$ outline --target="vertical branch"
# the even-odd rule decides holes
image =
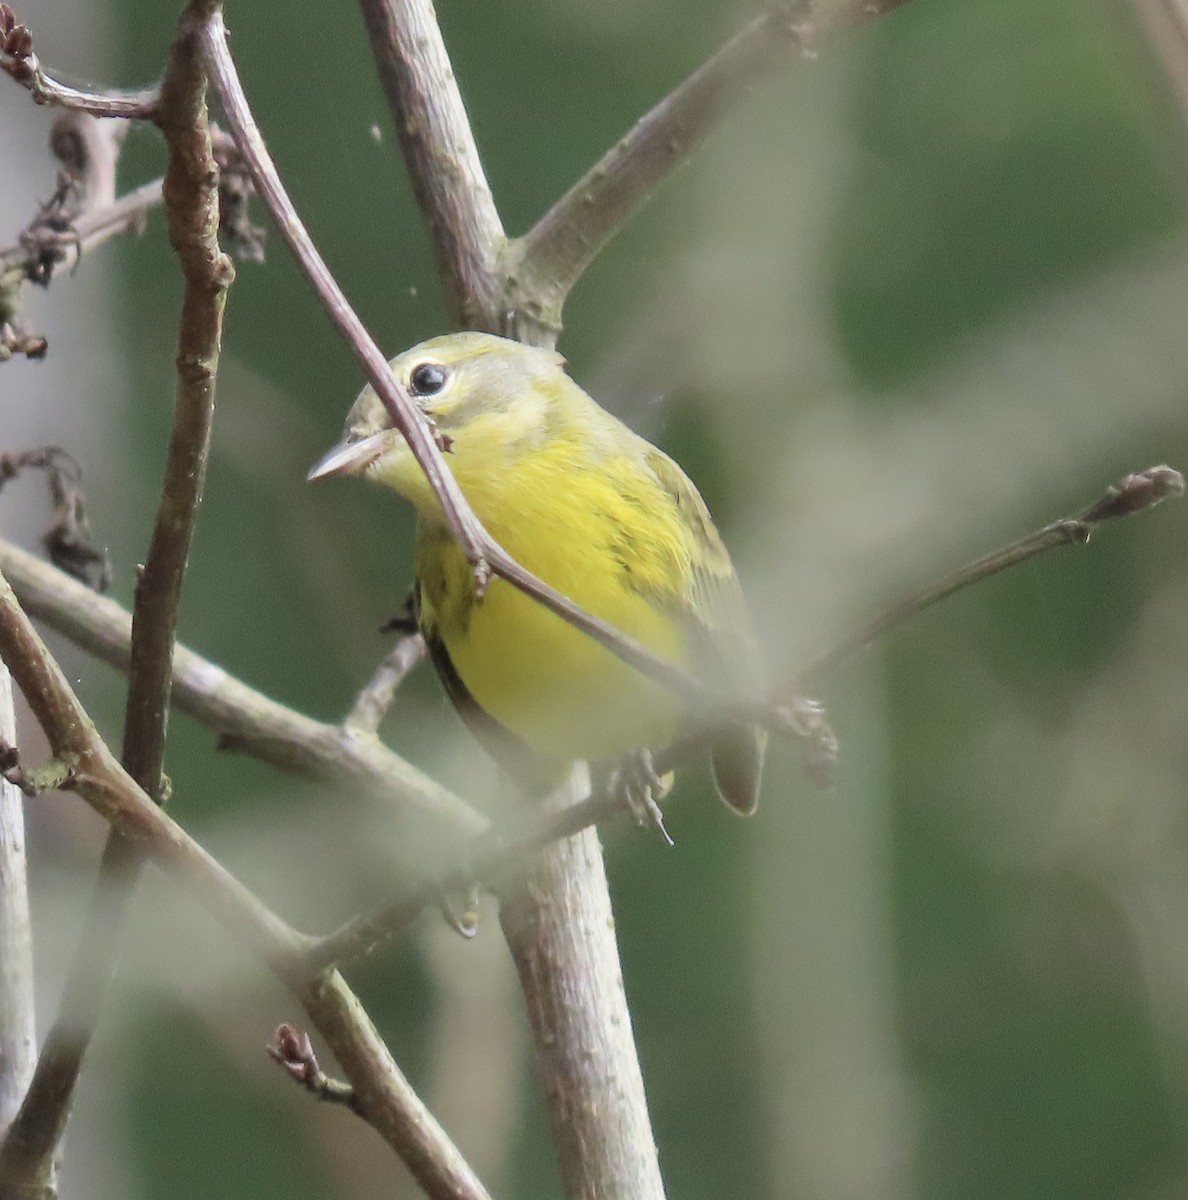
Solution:
[[[6,1132],[30,1083],[36,1059],[36,1041],[30,917],[28,898],[22,793],[14,786],[0,779],[0,1138]],[[12,747],[17,743],[11,678],[5,666],[0,662],[0,742]]]
[[[157,515],[148,553],[136,586],[123,749],[124,767],[149,794],[160,797],[178,605],[207,467],[225,298],[235,271],[218,244],[218,170],[213,153],[205,98],[206,82],[195,38],[197,24],[212,15],[209,1],[193,5],[185,12],[161,89],[157,121],[169,148],[169,162],[163,185],[170,242],[179,259],[185,283],[179,325],[174,417]]]
[[[176,361],[177,377],[174,418],[157,517],[146,561],[136,587],[122,764],[137,784],[160,804],[166,797],[163,769],[177,610],[207,462],[224,302],[234,271],[218,244],[218,171],[212,150],[205,98],[205,77],[196,45],[196,31],[213,13],[212,0],[196,0],[182,13],[154,116],[170,150],[163,186],[170,240],[183,268],[184,288]],[[75,1088],[114,973],[120,936],[144,855],[115,830],[104,848],[95,892],[65,984],[57,1019],[49,1032],[28,1092],[0,1153],[0,1178],[29,1195],[53,1195],[54,1164],[69,1116]]]
[[[533,866],[501,893],[501,923],[520,979],[533,1036],[537,1073],[546,1099],[566,1200],[663,1200],[664,1191],[619,962],[612,907],[597,829],[592,827],[545,850]],[[572,784],[560,794],[570,803],[585,793]]]
[[[432,0],[359,0],[378,72],[419,206],[430,230],[451,318],[458,327],[504,332],[505,288],[497,265],[506,239],[434,12]]]

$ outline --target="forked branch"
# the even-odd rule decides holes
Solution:
[[[529,232],[508,246],[507,270],[513,302],[547,328],[559,330],[563,304],[590,264],[664,181],[700,149],[730,107],[768,77],[801,59],[811,58],[832,33],[865,24],[903,4],[907,0],[798,0],[776,4],[752,19],[644,116],[539,219]]]

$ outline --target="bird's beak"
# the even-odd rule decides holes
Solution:
[[[307,475],[307,481],[314,481],[332,476],[359,474],[384,452],[387,441],[382,432],[357,440],[339,442],[312,466]]]

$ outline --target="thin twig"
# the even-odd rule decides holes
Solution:
[[[775,5],[754,18],[643,117],[541,217],[527,234],[511,243],[506,252],[513,300],[546,325],[559,328],[563,302],[593,260],[668,176],[685,163],[701,148],[729,106],[767,77],[799,59],[813,57],[821,43],[835,30],[864,24],[899,6],[907,0],[842,0],[841,4],[823,4],[818,0],[799,0]]]
[[[157,517],[144,568],[138,580],[133,618],[123,752],[123,767],[140,788],[160,804],[166,797],[163,769],[177,609],[206,470],[225,294],[235,272],[218,245],[218,173],[212,152],[205,100],[205,77],[189,27],[209,17],[210,4],[198,1],[183,12],[154,113],[170,152],[163,188],[171,242],[179,257],[185,282],[179,326],[174,419]],[[31,1084],[4,1149],[8,1179],[46,1185],[69,1117],[75,1088],[114,973],[122,930],[144,859],[142,850],[113,829],[102,853],[95,891],[61,996],[57,1018],[48,1033]]]
[[[620,792],[607,788],[562,807],[555,807],[495,825],[463,845],[454,862],[444,870],[410,882],[391,901],[375,911],[354,916],[313,945],[307,959],[310,969],[321,969],[349,962],[372,953],[377,947],[412,924],[425,909],[433,906],[443,896],[480,882],[491,888],[499,886],[541,851],[611,817],[630,812]]]
[[[396,692],[406,677],[425,656],[426,646],[421,634],[409,634],[400,638],[378,666],[370,681],[360,692],[343,722],[345,728],[356,732],[375,733],[392,703]]]
[[[356,1109],[398,1153],[430,1200],[491,1200],[468,1163],[406,1080],[364,1009],[337,972],[324,976],[318,976],[301,988],[298,995],[307,1013],[339,1063],[355,1095]]]
[[[1103,522],[1143,511],[1172,496],[1183,495],[1185,488],[1184,476],[1169,466],[1157,466],[1126,476],[1109,488],[1102,498],[1075,516],[1058,520],[968,564],[950,575],[900,601],[803,667],[795,678],[801,679],[833,672],[846,660],[929,608],[959,591],[992,575],[1026,561],[1055,547],[1087,543],[1094,528]]]
[[[226,31],[219,13],[202,27],[199,34],[210,82],[220,101],[238,149],[264,203],[315,292],[403,436],[441,503],[446,521],[473,567],[480,590],[487,580],[484,531],[465,500],[426,423],[410,397],[397,386],[385,360],[328,269],[289,198],[254,119],[227,46]]]
[[[65,109],[85,112],[97,117],[110,117],[134,119],[151,119],[156,112],[157,96],[156,90],[104,94],[77,90],[54,80],[42,69],[33,50],[32,35],[28,27],[17,22],[13,9],[7,4],[0,4],[0,69],[29,90],[35,103],[55,106]]]
[[[380,80],[419,205],[430,230],[450,317],[456,327],[505,332],[505,289],[498,258],[506,239],[430,0],[359,0]]]

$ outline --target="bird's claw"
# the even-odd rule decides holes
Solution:
[[[675,845],[666,828],[658,801],[666,797],[672,788],[672,774],[660,775],[656,772],[650,751],[639,749],[628,754],[612,777],[611,788],[629,808],[638,827],[655,827],[669,846]]]

